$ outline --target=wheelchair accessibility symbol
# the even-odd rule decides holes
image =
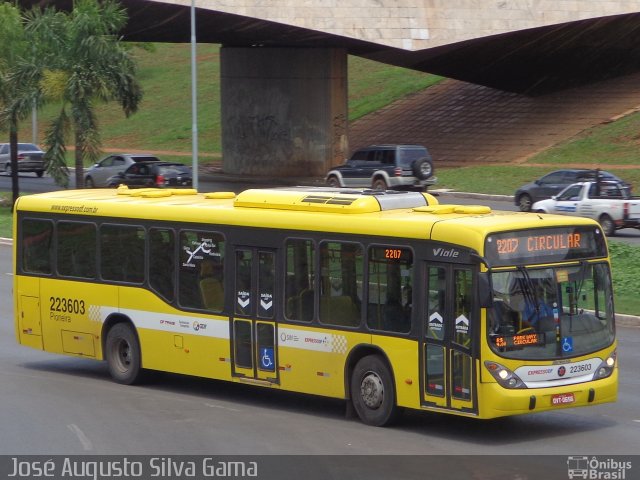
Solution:
[[[572,337],[563,337],[562,340],[562,348],[563,352],[572,352],[573,350],[573,341]]]
[[[274,349],[271,347],[261,347],[260,350],[260,367],[262,370],[275,371],[274,353]]]

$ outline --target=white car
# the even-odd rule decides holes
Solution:
[[[143,161],[161,161],[159,158],[153,155],[141,153],[143,154],[113,154],[108,156],[92,166],[85,173],[85,187],[89,188],[104,187],[108,187],[108,180],[114,176],[124,172],[127,168],[135,163]]]

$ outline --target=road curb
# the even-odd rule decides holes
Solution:
[[[489,194],[466,192],[462,192],[453,190],[443,189],[429,189],[428,193],[440,195],[452,194],[453,195],[464,198],[482,199],[489,200],[514,202],[514,195],[505,195]]]

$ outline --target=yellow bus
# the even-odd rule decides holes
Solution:
[[[357,190],[311,187],[248,190],[236,195],[229,192],[198,193],[192,190],[124,189],[53,192],[20,197],[15,207],[14,276],[15,335],[20,344],[41,350],[106,361],[113,380],[125,384],[137,383],[149,369],[345,399],[364,423],[380,426],[389,423],[404,409],[428,410],[485,419],[616,401],[618,377],[612,284],[606,240],[598,223],[577,217],[494,211],[484,206],[444,205],[428,193]]]

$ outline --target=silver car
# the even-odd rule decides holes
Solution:
[[[44,153],[40,148],[33,144],[27,143],[18,143],[18,172],[35,172],[38,177],[42,177],[45,169],[43,157]],[[4,143],[0,145],[0,171],[4,171],[7,175],[11,175],[12,171],[10,153],[10,143]]]
[[[135,163],[142,161],[161,161],[157,156],[146,154],[112,154],[101,160],[88,169],[85,174],[85,185],[87,188],[108,187],[108,179],[120,173],[123,173],[127,168]]]

